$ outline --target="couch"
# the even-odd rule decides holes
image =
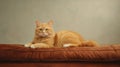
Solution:
[[[55,47],[53,48],[36,48],[34,49],[25,47],[21,44],[0,44],[0,67],[120,67],[120,44],[106,45],[98,47],[76,47],[60,48]]]

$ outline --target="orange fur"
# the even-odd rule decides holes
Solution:
[[[99,45],[94,41],[92,40],[84,40],[82,36],[79,36],[81,35],[77,33],[72,31],[60,31],[56,33],[54,31],[53,26],[52,28],[53,21],[49,21],[48,23],[41,23],[38,21],[36,21],[36,23],[35,36],[32,42],[28,44],[24,45],[27,47],[36,48],[43,48],[58,47],[78,47],[78,46],[80,47],[83,46],[81,47],[86,46],[92,47],[97,46]]]

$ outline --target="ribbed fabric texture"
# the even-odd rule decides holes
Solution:
[[[34,49],[25,47],[23,45],[17,44],[0,44],[0,61],[86,61],[90,62],[93,61],[91,62],[101,61],[99,62],[108,61],[106,62],[113,61],[120,61],[120,44],[112,45],[103,46],[99,47],[77,47],[61,48],[38,48]]]

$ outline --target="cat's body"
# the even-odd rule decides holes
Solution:
[[[87,40],[87,41],[82,38],[82,36],[79,36],[81,35],[75,32],[69,31],[60,31],[56,33],[54,31],[52,25],[53,21],[49,21],[48,23],[41,23],[38,21],[36,21],[36,25],[35,36],[32,42],[28,44],[25,44],[26,47],[37,48],[43,48],[58,47],[74,47],[89,46],[89,47],[98,46],[98,45],[95,41],[89,40]]]

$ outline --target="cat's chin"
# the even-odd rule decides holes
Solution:
[[[42,36],[44,35],[38,37],[44,38],[48,38],[50,36],[44,36],[46,35]]]

